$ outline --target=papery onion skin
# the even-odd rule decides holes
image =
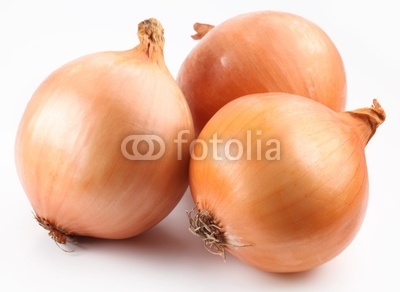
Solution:
[[[182,144],[181,157],[177,156],[178,146],[174,141],[180,131],[187,131],[186,140],[193,140],[193,122],[185,98],[165,65],[163,54],[164,39],[162,26],[157,19],[149,19],[140,23],[138,34],[141,43],[131,50],[102,52],[84,56],[63,66],[51,74],[39,87],[33,95],[22,117],[16,139],[15,152],[16,165],[21,182],[39,222],[58,243],[65,243],[70,236],[86,236],[113,239],[128,238],[139,234],[154,226],[168,215],[180,200],[188,186],[189,148],[187,144]],[[131,135],[158,135],[166,144],[164,156],[156,160],[131,160],[133,156],[125,155],[121,146],[125,138]],[[141,142],[140,154],[148,153],[145,142]],[[155,144],[155,153],[161,149],[160,144]],[[127,154],[135,154],[128,149]]]
[[[192,159],[202,155],[205,146],[196,142],[192,155],[189,178],[192,196],[197,208],[197,214],[190,214],[190,227],[193,233],[202,237],[207,248],[212,252],[225,256],[225,250],[245,263],[265,271],[274,272],[298,272],[312,269],[334,258],[350,244],[360,228],[366,211],[368,199],[368,174],[364,148],[376,129],[385,120],[385,112],[375,100],[374,107],[350,112],[338,113],[317,102],[307,98],[283,93],[252,94],[232,101],[216,113],[197,138],[207,142],[208,153],[205,159]],[[227,142],[235,139],[243,144],[243,156],[236,160],[228,159],[225,153]],[[280,152],[268,157],[264,155],[271,147]],[[217,148],[211,141],[218,135],[219,142]],[[267,142],[279,140],[279,148]],[[259,145],[261,145],[261,159],[257,159]],[[232,156],[241,152],[231,148]]]
[[[347,91],[345,69],[340,53],[328,35],[317,25],[302,17],[289,13],[277,11],[260,11],[238,15],[214,27],[210,26],[203,26],[197,23],[194,28],[199,32],[194,38],[201,39],[189,54],[182,64],[177,76],[177,81],[187,99],[192,112],[197,135],[212,116],[220,108],[231,100],[248,94],[268,92],[285,92],[305,96],[322,103],[336,111],[340,111],[345,108]]]

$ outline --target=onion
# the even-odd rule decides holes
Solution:
[[[157,19],[148,19],[138,25],[139,45],[130,50],[101,52],[81,57],[63,66],[51,74],[39,87],[33,95],[22,117],[16,139],[15,152],[16,164],[20,180],[34,210],[35,216],[41,225],[49,230],[49,235],[58,243],[65,243],[76,236],[86,236],[113,239],[120,239],[135,236],[154,226],[170,213],[180,200],[188,186],[189,146],[185,144],[178,145],[174,141],[180,132],[185,131],[181,136],[189,141],[193,140],[193,122],[184,96],[164,63],[163,51],[164,43],[164,30]]]
[[[324,31],[315,24],[299,16],[288,13],[275,11],[262,11],[243,14],[227,20],[214,28],[210,25],[197,23],[194,27],[198,34],[193,38],[201,39],[185,59],[177,75],[177,81],[185,96],[191,109],[197,135],[212,116],[224,105],[234,99],[247,94],[269,92],[285,92],[305,96],[322,103],[336,111],[340,111],[344,109],[346,101],[346,79],[344,66],[340,54],[332,41]]]
[[[215,114],[194,142],[189,178],[191,192],[197,207],[189,213],[191,231],[202,238],[207,249],[224,257],[227,251],[245,263],[265,271],[276,272],[297,272],[311,269],[332,259],[344,250],[356,235],[362,223],[366,211],[368,196],[368,177],[364,147],[385,118],[384,111],[375,99],[373,107],[347,112],[336,112],[321,104],[305,97],[282,93],[251,94],[237,99],[226,105]]]

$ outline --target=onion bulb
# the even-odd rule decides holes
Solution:
[[[81,57],[66,64],[52,73],[35,91],[24,112],[16,138],[15,151],[16,165],[21,182],[33,208],[36,218],[42,226],[49,230],[49,235],[58,243],[64,244],[76,236],[86,236],[111,239],[120,239],[135,236],[154,226],[170,213],[180,200],[188,187],[189,145],[177,145],[174,140],[182,130],[185,134],[184,139],[193,140],[193,123],[186,100],[164,62],[163,52],[164,42],[164,31],[159,21],[152,18],[138,24],[139,44],[131,50],[100,52]]]
[[[305,96],[322,103],[336,111],[340,111],[345,108],[346,100],[346,80],[344,64],[337,48],[328,35],[317,25],[302,17],[290,13],[275,11],[258,11],[244,14],[231,18],[216,26],[196,23],[194,27],[197,33],[193,38],[200,40],[186,58],[181,66],[177,76],[177,81],[188,101],[194,120],[196,135],[200,132],[209,119],[224,105],[234,99],[248,94],[270,92],[283,92]]]
[[[365,147],[377,128],[385,119],[385,112],[375,99],[372,107],[339,113],[311,99],[295,95],[282,93],[265,93],[245,96],[232,101],[220,109],[209,121],[195,141],[190,165],[189,180],[191,191],[196,208],[189,213],[190,228],[193,233],[201,237],[208,251],[225,256],[225,250],[249,265],[265,271],[276,272],[296,272],[308,270],[327,262],[343,251],[355,237],[362,223],[366,210],[368,198],[368,176],[365,154]]]

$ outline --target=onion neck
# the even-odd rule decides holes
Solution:
[[[214,26],[209,24],[199,23],[195,23],[193,27],[196,32],[197,33],[191,36],[194,40],[199,40],[203,38],[210,30],[214,28]]]
[[[149,59],[159,63],[164,63],[163,54],[164,45],[165,41],[164,34],[164,30],[161,24],[157,19],[153,18],[148,19],[143,21],[138,24],[138,37],[140,42],[139,49],[145,52]]]
[[[373,136],[378,128],[386,119],[386,115],[384,110],[375,98],[371,107],[358,109],[357,110],[344,112],[344,114],[352,119],[352,124],[355,125],[359,132],[363,143],[367,145],[369,141]]]

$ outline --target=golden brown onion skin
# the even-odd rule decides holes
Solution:
[[[344,109],[346,102],[346,79],[343,61],[335,45],[326,33],[315,24],[299,16],[284,12],[274,11],[260,11],[241,15],[231,18],[211,29],[196,45],[184,61],[177,76],[177,81],[187,99],[192,112],[197,135],[212,116],[220,108],[228,102],[236,98],[247,94],[269,92],[285,92],[305,96],[324,104],[334,110],[339,111]]]
[[[39,87],[33,95],[23,115],[17,135],[15,149],[16,165],[21,182],[37,217],[46,220],[69,235],[80,235],[115,239],[131,237],[141,233],[154,226],[169,214],[181,198],[188,186],[189,144],[182,145],[182,159],[178,159],[177,145],[174,140],[182,129],[191,132],[183,138],[193,140],[193,125],[189,109],[180,89],[165,66],[162,53],[162,45],[152,47],[142,40],[141,44],[131,50],[116,52],[101,52],[82,57],[65,65],[50,75]],[[123,141],[128,135],[157,135],[166,143],[165,154],[158,160],[129,160],[120,147]],[[148,153],[144,145],[141,153]],[[134,153],[127,147],[127,154]]]
[[[197,138],[207,142],[207,147],[196,142],[190,165],[190,188],[199,212],[209,212],[223,233],[224,249],[244,262],[261,270],[273,272],[296,272],[308,270],[327,262],[343,251],[351,242],[360,228],[366,211],[368,196],[368,176],[364,148],[374,131],[367,120],[346,112],[338,113],[308,98],[280,93],[250,95],[236,99],[216,113]],[[239,160],[233,160],[226,155],[226,146],[234,138],[244,146]],[[228,154],[235,158],[240,152],[233,143]],[[204,148],[208,149],[206,158],[195,160],[203,154]]]

